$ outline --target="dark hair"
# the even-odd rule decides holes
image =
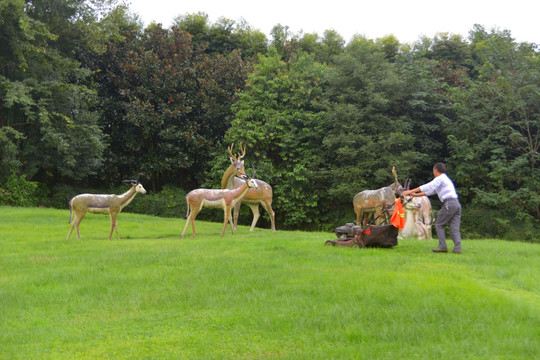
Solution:
[[[437,170],[440,173],[445,173],[446,171],[446,165],[443,163],[436,163],[433,168]]]

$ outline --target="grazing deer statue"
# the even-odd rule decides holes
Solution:
[[[367,226],[370,214],[374,213],[375,217],[385,209],[393,205],[395,201],[395,194],[401,186],[397,179],[397,173],[394,166],[392,172],[394,176],[394,183],[389,186],[374,190],[364,190],[353,197],[353,207],[357,217],[356,224],[360,226]],[[379,223],[384,220],[379,220],[378,223]],[[390,211],[389,215],[391,215]]]
[[[132,184],[131,188],[125,193],[120,195],[108,194],[81,194],[74,197],[69,201],[70,211],[70,228],[66,240],[68,240],[75,226],[77,234],[77,239],[80,239],[79,226],[87,212],[103,214],[109,214],[111,219],[111,230],[108,238],[110,241],[114,229],[116,231],[117,239],[120,240],[118,232],[117,216],[122,210],[126,206],[131,202],[138,193],[144,194],[147,192],[139,181],[140,173],[136,180],[125,180],[122,182],[127,182]]]
[[[410,196],[405,196],[405,203],[404,207],[405,213],[405,227],[400,230],[400,236],[407,238],[418,237],[418,239],[432,239],[432,234],[433,212],[431,202],[427,196],[414,197]],[[410,181],[407,181],[405,185],[405,189],[410,189]]]
[[[260,216],[259,205],[261,205],[269,214],[271,222],[271,230],[276,232],[275,225],[275,214],[272,208],[272,203],[273,191],[271,186],[262,180],[254,179],[258,188],[250,188],[244,198],[234,206],[233,227],[236,231],[241,204],[247,204],[251,209],[254,217],[249,231],[253,231]],[[230,156],[231,165],[227,169],[222,178],[221,189],[233,189],[242,186],[245,181],[237,177],[245,178],[244,167],[244,161],[241,159],[246,155],[246,150],[240,143],[240,149],[242,153],[235,156],[232,152],[234,145],[233,143],[228,149]]]
[[[240,187],[232,189],[197,189],[190,192],[186,195],[187,211],[187,219],[186,224],[182,233],[183,238],[189,224],[192,223],[193,237],[195,237],[195,219],[197,215],[203,207],[220,208],[224,209],[224,222],[221,236],[224,235],[228,222],[230,222],[233,235],[234,231],[231,215],[231,210],[246,194],[250,188],[257,188],[257,183],[251,178],[247,178]]]

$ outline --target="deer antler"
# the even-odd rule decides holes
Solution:
[[[131,184],[136,185],[140,183],[140,178],[145,175],[144,172],[142,172],[138,174],[136,179],[128,180],[122,180],[123,183],[133,183]]]
[[[234,160],[239,161],[246,155],[246,148],[242,146],[242,143],[240,143],[239,148],[240,146],[240,150],[242,153],[235,156],[232,152],[232,151],[234,147],[234,143],[232,143],[231,146],[228,147],[228,151],[230,155]]]
[[[231,146],[228,147],[228,152],[232,158],[236,159],[237,158],[233,155],[232,150],[234,146],[234,143],[232,143]]]
[[[240,143],[240,150],[242,151],[242,155],[239,155],[238,160],[241,160],[246,154],[246,148],[242,146],[242,143]]]
[[[401,197],[401,193],[405,190],[410,190],[410,187],[411,179],[407,178],[406,179],[402,187],[401,184],[396,191],[400,194]],[[397,178],[396,181],[397,183]]]
[[[394,177],[395,181],[396,184],[398,182],[397,177],[397,173],[394,166],[392,168],[392,173]]]

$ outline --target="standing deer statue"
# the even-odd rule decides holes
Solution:
[[[186,195],[187,211],[186,215],[187,219],[186,224],[182,233],[183,238],[188,226],[191,222],[193,233],[193,237],[195,237],[195,219],[197,215],[203,207],[220,208],[224,210],[224,221],[221,236],[224,235],[228,222],[230,222],[233,235],[234,231],[231,215],[231,210],[246,194],[250,188],[256,189],[258,185],[252,178],[247,178],[242,184],[241,186],[233,189],[197,189],[190,192]]]
[[[405,203],[404,207],[405,213],[405,225],[403,229],[400,229],[400,236],[406,238],[418,237],[418,239],[432,239],[432,234],[433,212],[431,203],[428,196],[414,197],[410,196],[405,196]],[[410,181],[407,181],[405,185],[405,189],[410,189]]]
[[[81,194],[74,197],[69,201],[70,211],[70,228],[66,240],[68,240],[75,226],[77,234],[77,239],[80,239],[79,226],[87,212],[99,214],[109,214],[111,219],[111,228],[108,240],[110,240],[114,229],[116,231],[117,239],[120,240],[118,231],[117,216],[122,210],[126,206],[131,202],[138,193],[144,194],[147,192],[139,181],[141,174],[134,180],[123,180],[123,182],[132,184],[131,188],[125,193],[120,195],[108,194]]]
[[[257,185],[257,188],[249,188],[248,192],[241,201],[235,204],[234,209],[233,227],[236,231],[241,204],[248,204],[252,211],[253,218],[250,231],[253,231],[260,216],[259,204],[266,210],[270,217],[271,223],[271,230],[276,232],[275,225],[275,214],[272,208],[273,191],[271,186],[262,180],[253,179]],[[227,169],[222,177],[221,186],[222,189],[234,189],[242,186],[245,181],[239,178],[245,176],[244,167],[244,161],[241,159],[246,155],[246,150],[240,143],[240,149],[242,153],[235,156],[232,152],[234,145],[233,143],[228,149],[230,156],[231,165]]]
[[[394,166],[392,172],[394,176],[394,183],[389,186],[374,190],[364,190],[353,197],[353,206],[355,213],[357,216],[356,224],[359,226],[367,226],[370,215],[374,214],[375,217],[385,209],[393,205],[395,201],[395,194],[401,186],[397,179],[397,173]]]

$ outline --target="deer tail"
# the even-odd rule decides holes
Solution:
[[[71,199],[69,203],[70,213],[69,224],[71,224],[72,220],[72,201]]]

